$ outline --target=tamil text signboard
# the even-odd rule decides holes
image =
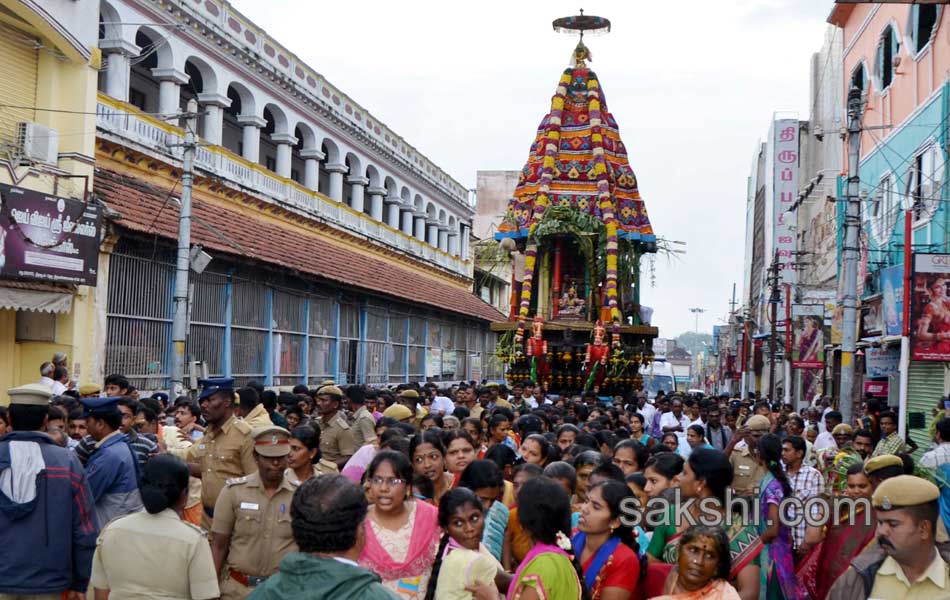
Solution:
[[[0,184],[0,274],[7,277],[51,282],[96,286],[102,221],[101,207],[83,201],[47,195],[38,191]]]

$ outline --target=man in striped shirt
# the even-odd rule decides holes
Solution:
[[[950,418],[942,418],[936,423],[935,435],[936,447],[923,455],[920,461],[921,466],[933,469],[940,467],[941,465],[950,463]]]
[[[799,436],[787,436],[782,444],[782,458],[794,496],[801,502],[801,506],[790,505],[790,517],[794,519],[797,524],[790,528],[793,548],[801,558],[810,549],[804,544],[805,538],[806,523],[803,512],[805,503],[809,500],[822,494],[824,490],[822,474],[817,469],[803,464],[806,447],[805,440]]]

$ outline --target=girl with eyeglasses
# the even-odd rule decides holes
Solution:
[[[360,554],[359,565],[381,576],[384,586],[402,598],[421,599],[425,596],[439,540],[438,510],[427,503],[413,500],[411,490],[413,467],[404,454],[392,451],[382,451],[374,457],[367,471],[367,479],[374,502],[369,508],[365,523],[365,545]]]

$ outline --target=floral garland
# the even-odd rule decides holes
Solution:
[[[618,223],[610,193],[609,175],[603,148],[603,136],[601,128],[601,98],[598,80],[593,78],[588,81],[589,109],[594,162],[594,172],[597,177],[598,201],[601,213],[606,229],[606,273],[605,284],[608,307],[612,322],[619,324],[621,317],[618,301]]]
[[[552,99],[550,116],[546,125],[545,137],[537,143],[542,144],[544,156],[538,195],[535,202],[528,235],[529,243],[526,248],[524,281],[522,286],[518,326],[515,338],[519,343],[524,337],[525,322],[529,315],[537,256],[537,242],[532,240],[538,223],[550,203],[549,193],[559,145],[561,120],[568,87],[571,81],[571,70],[562,73],[556,93]]]

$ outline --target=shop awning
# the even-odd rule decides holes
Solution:
[[[0,309],[30,311],[54,313],[68,313],[72,310],[73,291],[71,287],[35,282],[26,282],[6,280],[0,280]]]

